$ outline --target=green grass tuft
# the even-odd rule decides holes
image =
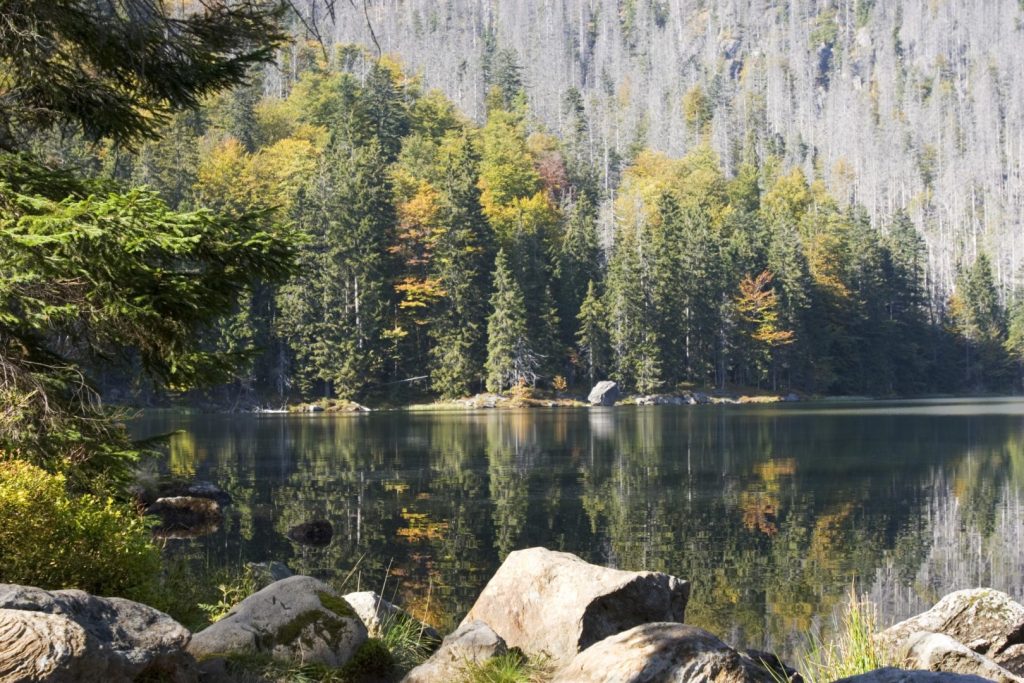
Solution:
[[[463,676],[458,683],[540,683],[548,678],[551,673],[550,668],[545,661],[527,658],[519,649],[513,649],[505,654],[490,659],[483,663],[470,663],[464,670]]]
[[[797,657],[796,667],[803,675],[807,683],[822,683],[868,672],[878,668],[897,664],[891,654],[878,646],[875,637],[878,632],[877,613],[875,606],[857,596],[856,592],[851,590],[848,606],[842,618],[837,622],[835,633],[827,643],[818,634],[811,634],[808,638],[808,644]]]

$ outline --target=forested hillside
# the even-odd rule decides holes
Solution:
[[[1024,57],[1020,50],[1024,14],[1019,0],[550,0],[531,2],[460,0],[433,3],[375,0],[336,3],[334,22],[324,10],[326,0],[317,0],[308,16],[326,39],[373,46],[367,19],[383,52],[401,55],[411,72],[421,73],[426,85],[439,87],[475,120],[484,120],[486,90],[510,59],[520,66],[530,108],[548,128],[567,136],[581,124],[585,155],[599,170],[604,191],[612,193],[635,148],[647,146],[678,157],[697,145],[705,128],[728,176],[743,165],[777,157],[784,166],[799,166],[809,178],[822,179],[840,204],[863,205],[874,227],[883,229],[896,210],[905,209],[925,237],[931,292],[940,297],[952,291],[958,267],[987,252],[1003,297],[1011,291],[1023,257]],[[580,122],[570,113],[575,107],[584,111]]]
[[[534,385],[560,390],[610,377],[643,394],[699,386],[876,395],[1008,390],[1019,386],[1024,345],[1024,299],[1014,287],[1019,180],[1015,55],[1001,47],[1015,36],[1019,5],[968,10],[945,3],[797,3],[760,7],[758,3],[565,2],[317,5],[288,19],[293,40],[279,50],[275,65],[252,72],[252,82],[173,119],[158,139],[128,148],[48,135],[30,143],[39,152],[127,184],[152,186],[174,209],[208,208],[299,234],[299,274],[281,286],[254,281],[235,313],[207,332],[206,347],[244,358],[243,370],[214,396],[244,405],[326,397],[403,401],[415,395],[457,396]],[[107,376],[108,386],[124,386],[126,377]]]

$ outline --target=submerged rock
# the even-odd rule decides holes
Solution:
[[[1022,665],[1024,645],[1024,607],[1005,593],[985,588],[958,591],[945,596],[930,610],[890,627],[876,637],[879,646],[896,653],[905,651],[913,637],[922,633],[940,633],[948,636],[971,650],[987,657],[1017,676],[1024,674]]]
[[[190,638],[190,632],[166,614],[145,605],[120,598],[102,598],[77,590],[45,591],[37,588],[0,583],[0,681],[42,681],[125,682],[141,678],[186,683],[197,680],[196,662],[185,650]]]
[[[620,396],[620,391],[616,382],[610,381],[600,381],[593,387],[588,396],[588,401],[591,405],[604,406],[613,406]]]
[[[282,659],[303,663],[316,663],[336,667],[344,665],[367,639],[367,630],[349,604],[328,586],[315,578],[298,575],[275,582],[235,605],[223,619],[194,635],[188,649],[197,658],[208,658],[223,655],[244,655],[263,654]]]
[[[160,524],[153,529],[156,535],[166,537],[193,537],[207,534],[216,530],[223,518],[220,506],[213,499],[188,496],[177,496],[158,499],[146,509],[146,514],[160,517]]]
[[[399,607],[385,600],[375,592],[369,591],[347,593],[344,598],[357,614],[371,635],[379,636],[384,628],[398,620],[408,620],[418,625],[421,635],[424,640],[438,643],[442,640],[440,634],[433,628],[419,621]]]
[[[683,622],[690,589],[689,582],[662,573],[621,571],[590,564],[574,555],[537,547],[510,553],[468,613],[463,624],[476,620],[485,622],[512,647],[518,647],[528,654],[549,657],[554,665],[565,665],[579,652],[607,637],[647,622]]]
[[[552,683],[688,683],[692,681],[713,681],[717,683],[777,683],[777,675],[759,662],[729,647],[715,636],[697,627],[676,623],[646,623],[609,637],[581,652],[555,676]]]
[[[468,665],[481,664],[494,657],[502,655],[508,651],[505,641],[492,630],[487,624],[480,621],[466,621],[444,639],[440,647],[427,661],[413,669],[402,679],[402,683],[448,683],[459,680],[461,674]]]
[[[315,546],[325,546],[329,544],[333,536],[333,526],[329,521],[323,520],[314,520],[294,526],[287,533],[288,538],[300,544]]]

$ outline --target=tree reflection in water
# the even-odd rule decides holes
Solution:
[[[164,467],[220,483],[236,500],[219,532],[207,538],[172,543],[169,551],[208,565],[239,564],[248,560],[281,559],[300,571],[340,581],[356,566],[348,586],[397,593],[413,610],[443,628],[457,622],[506,553],[519,547],[542,545],[574,552],[591,561],[625,568],[662,570],[691,580],[695,586],[688,619],[737,644],[790,651],[808,629],[827,626],[853,585],[877,605],[885,623],[919,612],[949,590],[986,584],[1024,598],[1024,502],[1024,401],[990,400],[782,406],[509,411],[450,414],[381,413],[362,416],[188,416],[171,413],[148,413],[134,427],[140,434],[183,429],[172,441]],[[298,547],[283,536],[292,525],[317,517],[332,521],[336,539],[326,548]]]

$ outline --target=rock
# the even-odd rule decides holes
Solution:
[[[435,643],[441,642],[441,636],[435,629],[417,620],[402,609],[390,603],[374,592],[370,591],[347,593],[344,598],[356,613],[371,635],[378,636],[382,631],[382,627],[397,620],[409,620],[417,623],[421,628],[422,637]]]
[[[694,400],[697,405],[707,405],[711,403],[711,398],[708,394],[701,392],[694,392],[692,396]]]
[[[333,527],[329,521],[323,520],[314,520],[294,526],[287,533],[288,538],[300,544],[315,546],[325,546],[329,544],[333,536]]]
[[[912,635],[906,645],[906,651],[902,653],[902,665],[907,668],[975,675],[1000,683],[1024,683],[1023,679],[1000,666],[990,659],[972,650],[945,634],[922,632]]]
[[[309,404],[306,408],[306,412],[313,413],[320,413],[325,411],[325,409],[322,405],[316,404]]]
[[[905,650],[912,636],[922,632],[945,634],[972,650],[989,658],[1018,676],[1023,675],[1021,650],[1024,643],[1024,607],[1003,592],[983,588],[958,591],[945,596],[930,610],[899,623],[876,636],[879,646],[898,652]]]
[[[712,634],[693,626],[676,623],[646,623],[609,637],[581,652],[553,678],[553,683],[688,683],[692,681],[713,681],[717,683],[777,683],[768,668],[746,655],[733,650]]]
[[[0,681],[129,681],[141,678],[187,683],[197,680],[196,662],[185,650],[190,638],[189,631],[165,614],[145,605],[120,598],[102,598],[77,590],[46,591],[36,588],[0,583]]]
[[[154,533],[159,536],[170,537],[193,537],[206,534],[216,530],[223,518],[220,506],[213,499],[188,496],[177,496],[158,499],[146,509],[146,514],[160,517],[160,524],[154,528]]]
[[[588,401],[591,405],[608,406],[613,406],[620,396],[620,392],[617,383],[610,381],[601,381],[594,386],[588,396]]]
[[[483,663],[492,658],[507,653],[506,642],[485,623],[476,620],[463,622],[457,630],[445,637],[439,649],[426,661],[413,669],[402,679],[402,683],[447,683],[458,680],[459,674],[468,664]]]
[[[277,581],[293,576],[295,574],[285,564],[278,561],[269,561],[256,563],[252,562],[246,564],[246,567],[253,579],[257,587],[257,591]]]
[[[951,673],[914,670],[906,670],[890,667],[886,667],[855,676],[839,679],[833,683],[987,683],[987,679],[972,675],[964,675]]]
[[[777,654],[771,652],[749,649],[743,653],[756,663],[768,669],[773,678],[776,682],[787,681],[790,683],[805,683],[802,675],[795,669],[785,664]]]
[[[94,643],[90,643],[84,629],[66,617],[43,613],[4,609],[0,609],[0,681],[98,680],[107,668]]]
[[[342,666],[368,637],[366,629],[348,603],[324,583],[312,577],[297,575],[275,582],[237,604],[223,619],[194,635],[188,649],[195,657],[204,659],[215,656],[265,654],[275,658],[305,663],[318,663],[333,667]]]
[[[589,564],[574,555],[537,547],[510,553],[470,610],[463,623],[480,620],[486,623],[512,647],[517,647],[530,655],[547,655],[555,665],[566,664],[580,651],[605,638],[643,623],[659,621],[683,622],[690,589],[690,583],[662,573],[621,571]]]
[[[798,402],[802,400],[799,395],[793,392],[791,392],[787,394],[781,399],[785,402]]]
[[[154,504],[159,498],[169,498],[186,496],[197,498],[204,498],[216,501],[219,506],[224,507],[232,503],[232,498],[230,494],[212,482],[201,480],[191,481],[174,477],[138,483],[129,488],[133,496],[137,498],[143,506],[148,507]]]

